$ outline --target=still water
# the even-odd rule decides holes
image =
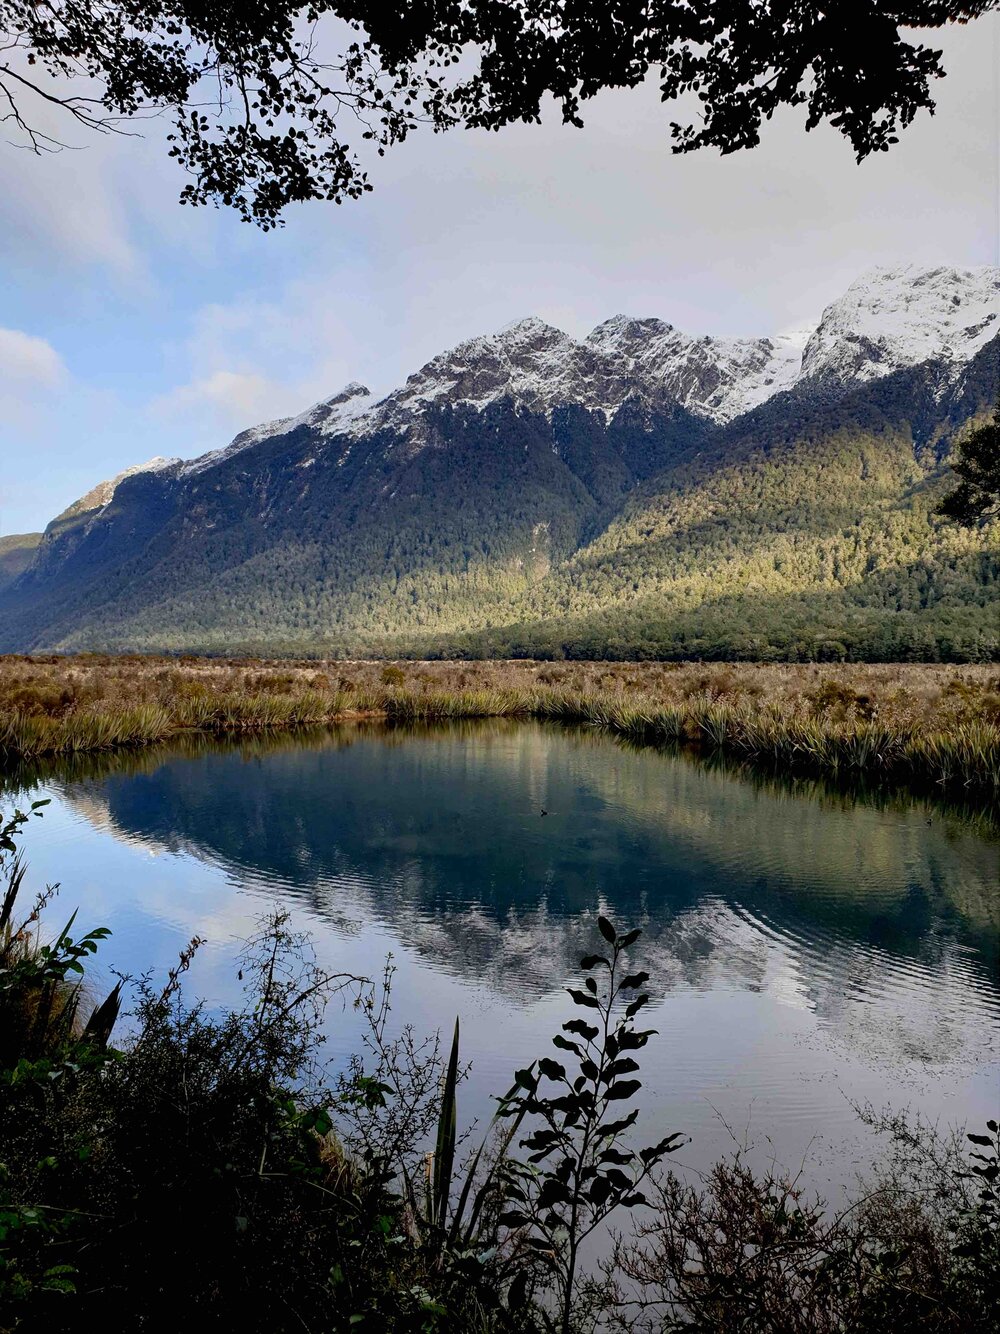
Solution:
[[[297,738],[233,743],[202,742],[41,771],[17,797],[53,799],[26,839],[32,887],[57,880],[63,886],[50,920],[79,906],[79,922],[113,928],[99,958],[104,969],[164,971],[193,934],[208,938],[190,973],[189,990],[216,1006],[235,1000],[238,943],[271,906],[282,904],[311,936],[323,965],[377,977],[390,952],[396,965],[393,1016],[427,1033],[462,1019],[463,1055],[474,1063],[459,1108],[464,1120],[489,1114],[490,1096],[508,1087],[512,1069],[550,1052],[548,1040],[572,1009],[561,988],[577,978],[577,959],[595,945],[597,912],[644,931],[634,957],[651,974],[653,1038],[644,1053],[643,1139],[678,1128],[692,1137],[683,1161],[702,1168],[731,1145],[730,1130],[792,1167],[807,1157],[809,1178],[819,1189],[842,1188],[869,1152],[853,1103],[912,1108],[947,1123],[975,1125],[996,1114],[1000,1095],[999,843],[994,825],[919,801],[873,802],[749,779],[654,750],[635,750],[590,731],[504,722],[405,730],[355,727]],[[340,1064],[359,1046],[358,1016],[335,1003],[328,1016],[330,1058]]]

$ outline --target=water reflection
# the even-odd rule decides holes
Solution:
[[[163,752],[52,770],[48,781],[78,815],[116,839],[209,862],[240,884],[301,902],[344,935],[377,920],[435,971],[444,970],[519,1004],[550,991],[573,973],[577,956],[589,946],[596,909],[645,927],[644,962],[661,994],[680,988],[767,993],[787,1005],[813,1011],[844,1040],[868,1045],[881,1055],[932,1062],[988,1051],[997,1011],[997,843],[974,825],[912,802],[885,809],[807,790],[751,782],[655,751],[631,751],[591,732],[503,722],[393,731],[347,728],[296,741],[197,742]]]
[[[624,746],[587,729],[497,722],[389,730],[368,725],[232,744],[198,738],[130,755],[88,757],[8,777],[7,794],[53,796],[45,821],[32,823],[27,848],[34,884],[64,880],[67,905],[115,932],[101,956],[124,970],[165,969],[191,934],[209,937],[188,981],[214,1005],[234,998],[237,944],[268,905],[281,902],[311,934],[325,966],[378,975],[387,949],[397,957],[396,1014],[424,1032],[450,1026],[458,1012],[473,1073],[463,1095],[462,1116],[488,1116],[512,1069],[542,1054],[565,1014],[561,990],[593,943],[596,911],[645,928],[640,953],[656,994],[650,1022],[660,1031],[643,1066],[645,1139],[681,1128],[694,1137],[689,1160],[702,1169],[729,1146],[714,1109],[736,1125],[763,1126],[787,1163],[825,1143],[842,1186],[864,1156],[850,1100],[919,1105],[926,1114],[971,1124],[996,1114],[1000,1009],[998,830],[978,814],[884,795],[862,800],[809,783],[756,780],[658,751]],[[329,1054],[337,1062],[359,1047],[357,1018],[338,1008],[331,1018]]]

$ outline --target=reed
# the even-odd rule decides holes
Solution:
[[[191,733],[244,734],[287,731],[367,717],[397,724],[468,719],[527,718],[595,727],[636,742],[687,746],[744,763],[804,775],[858,777],[924,786],[991,803],[1000,800],[1000,678],[990,666],[866,666],[496,662],[484,663],[266,663],[250,660],[0,658],[0,759],[15,761],[139,747]]]
[[[29,759],[77,752],[106,750],[150,744],[168,737],[175,730],[175,723],[168,710],[156,704],[143,703],[130,707],[94,708],[60,718],[29,714],[15,710],[0,719],[0,755]]]

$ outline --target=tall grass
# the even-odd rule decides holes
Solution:
[[[88,708],[80,712],[57,718],[15,710],[0,717],[0,755],[27,758],[120,748],[149,744],[167,738],[177,726],[167,709],[155,703],[143,703],[129,707]]]
[[[638,664],[427,663],[391,668],[369,663],[316,665],[109,660],[103,661],[0,659],[0,759],[21,760],[140,747],[185,734],[252,734],[321,726],[353,718],[382,719],[394,724],[439,720],[527,718],[593,726],[643,743],[679,745],[790,773],[918,784],[992,803],[1000,799],[1000,680],[987,668],[904,667],[730,666]]]

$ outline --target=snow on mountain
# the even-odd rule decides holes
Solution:
[[[129,467],[112,478],[99,483],[67,508],[58,516],[58,520],[68,519],[103,508],[111,501],[118,486],[125,479],[141,473],[159,471],[173,466],[179,462],[177,458],[170,459],[157,456],[144,463]]]
[[[517,406],[544,413],[557,404],[575,403],[609,415],[618,409],[631,390],[627,366],[533,316],[514,322],[493,334],[473,338],[434,358],[355,422],[355,427],[406,425],[426,407],[444,400],[481,409],[501,398],[510,398]]]
[[[656,318],[638,319],[618,315],[596,327],[586,339],[590,344],[623,361],[635,376],[656,385],[672,399],[696,414],[724,423],[760,404],[779,391],[790,387],[799,373],[804,338],[793,335],[771,338],[720,338],[691,336]]]
[[[718,424],[727,423],[784,390],[810,382],[850,386],[932,358],[957,370],[1000,330],[1000,270],[905,267],[875,269],[856,280],[839,299],[826,308],[818,325],[788,335],[738,338],[688,334],[659,319],[618,315],[598,325],[582,342],[535,317],[518,320],[495,333],[472,338],[430,360],[397,389],[376,401],[366,387],[356,382],[297,416],[271,421],[242,432],[226,447],[183,465],[182,475],[200,472],[270,438],[307,425],[325,436],[361,436],[380,429],[408,432],[414,449],[423,443],[421,421],[430,406],[445,403],[481,410],[502,398],[535,412],[548,413],[558,405],[578,404],[609,419],[631,395],[658,406],[674,403]]]
[[[941,268],[923,269],[911,266],[875,269],[856,280],[839,299],[828,307],[804,350],[801,379],[831,379],[839,383],[866,382],[902,368],[933,359],[955,366],[968,362],[1000,329],[1000,269],[986,266],[972,269]]]
[[[297,416],[278,419],[263,423],[239,433],[227,447],[204,454],[182,466],[181,475],[192,475],[229,459],[264,440],[285,434],[301,426],[313,427],[327,434],[344,431],[353,419],[364,413],[370,405],[371,391],[360,382],[352,381],[331,398],[319,402]]]

